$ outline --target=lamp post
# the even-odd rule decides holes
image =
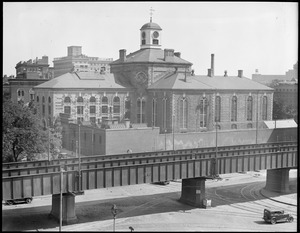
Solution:
[[[60,219],[59,228],[59,232],[61,232],[62,224],[62,202],[63,196],[62,198],[63,186],[63,174],[64,170],[61,166],[60,171]]]
[[[80,123],[78,124],[79,132],[78,147],[78,171],[79,175],[78,173],[79,177],[79,191],[81,191],[81,143],[80,138],[81,132],[80,130],[81,126],[80,128]]]
[[[113,232],[115,232],[115,221],[117,213],[117,209],[118,210],[116,205],[114,204],[111,209],[111,210],[113,217]]]

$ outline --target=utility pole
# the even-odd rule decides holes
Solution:
[[[258,96],[258,91],[257,93],[257,102],[256,117],[256,145],[257,147],[258,139],[258,106],[259,100],[258,102],[259,97]]]
[[[59,232],[61,232],[62,224],[62,220],[63,214],[62,210],[63,204],[62,206],[63,200],[62,202],[63,198],[63,194],[62,196],[63,190],[63,174],[64,170],[61,166],[60,171],[60,221],[59,228]]]
[[[79,134],[78,145],[79,143],[78,148],[79,146],[78,153],[78,164],[79,180],[79,190],[80,192],[82,188],[81,185],[81,140],[80,142],[81,136],[80,123],[78,124],[79,126]]]
[[[173,153],[175,150],[175,142],[174,135],[175,137],[174,132],[174,127],[175,119],[174,121],[175,116],[173,113],[172,118],[172,125],[173,139]]]

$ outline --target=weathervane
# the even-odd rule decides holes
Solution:
[[[152,22],[152,19],[153,11],[156,11],[152,9],[152,6],[150,9],[150,22]]]

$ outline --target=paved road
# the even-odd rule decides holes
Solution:
[[[63,231],[112,231],[113,223],[110,208],[115,203],[119,209],[116,221],[116,231],[129,231],[130,225],[137,231],[256,231],[284,231],[288,232],[297,231],[297,170],[290,170],[290,183],[291,193],[282,195],[264,190],[266,175],[265,171],[221,175],[222,180],[206,180],[206,197],[212,200],[212,208],[206,209],[195,208],[179,202],[181,186],[181,181],[172,182],[167,186],[162,185],[146,184],[85,191],[85,195],[76,197],[76,212],[78,219],[78,223],[61,227]],[[3,205],[2,216],[2,231],[58,231],[58,223],[54,220],[47,217],[51,209],[51,196],[35,197],[31,204],[21,204],[10,206]],[[264,208],[282,209],[292,214],[295,219],[293,223],[280,223],[273,225],[264,223],[262,217]]]

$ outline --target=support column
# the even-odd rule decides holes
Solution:
[[[62,222],[63,224],[67,224],[76,223],[77,221],[77,219],[75,211],[75,195],[71,193],[63,193],[62,198],[63,196],[62,205]],[[50,215],[52,217],[59,221],[60,215],[60,194],[56,194],[52,195],[52,209]]]
[[[201,208],[205,208],[204,202],[205,198],[205,178],[191,178],[189,179],[182,179],[182,184],[181,197],[179,201],[197,207]]]
[[[286,193],[290,191],[289,188],[289,168],[283,168],[281,169],[271,169],[267,170],[266,183],[265,189],[271,191],[275,192]]]

